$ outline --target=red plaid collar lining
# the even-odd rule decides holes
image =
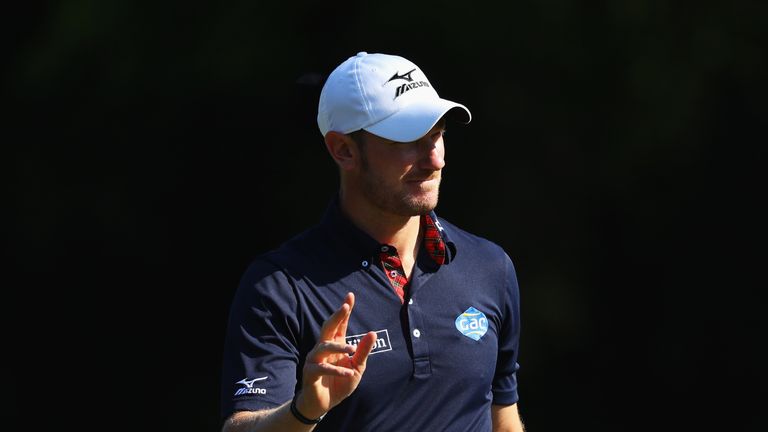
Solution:
[[[436,221],[434,221],[430,215],[424,215],[422,218],[422,225],[425,229],[424,230],[423,243],[432,258],[437,264],[441,265],[445,264],[446,250],[446,246],[440,231],[438,228]]]
[[[400,299],[401,303],[404,302],[405,293],[404,289],[408,282],[400,259],[395,248],[387,245],[382,245],[381,247],[380,258],[383,269],[387,277],[395,292]]]
[[[401,260],[395,248],[389,245],[381,245],[379,255],[383,269],[394,290],[402,302],[404,302],[405,290],[408,280],[405,275]],[[428,215],[424,215],[421,220],[422,226],[424,229],[423,244],[432,259],[439,265],[445,264],[446,250],[446,246],[436,222]]]

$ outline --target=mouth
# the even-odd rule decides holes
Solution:
[[[430,187],[439,184],[440,180],[440,175],[434,175],[426,177],[413,178],[406,180],[406,183],[411,185],[425,187]]]
[[[439,176],[429,176],[431,177],[407,179],[409,180],[406,181],[409,183],[422,183],[435,181],[439,180]]]
[[[424,183],[431,182],[440,181],[441,176],[439,170],[438,172],[424,173],[423,172],[421,176],[417,175],[406,179],[406,183]]]

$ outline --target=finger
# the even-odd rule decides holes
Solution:
[[[307,362],[316,363],[324,362],[325,359],[330,356],[336,354],[352,355],[356,350],[355,346],[342,343],[338,343],[330,341],[325,342],[320,342],[307,354]]]
[[[377,338],[376,332],[368,332],[359,343],[352,359],[352,366],[361,372],[364,370],[369,355],[375,345]]]
[[[349,319],[351,315],[355,302],[355,297],[353,293],[349,292],[345,298],[345,304],[349,304],[349,311],[345,318],[342,321],[337,329],[335,336],[341,338],[345,338],[347,330]]]
[[[341,305],[341,307],[332,314],[323,324],[320,331],[319,339],[322,341],[333,340],[339,329],[341,323],[348,318],[350,307],[346,302]]]

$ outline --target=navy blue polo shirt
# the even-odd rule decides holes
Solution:
[[[363,335],[372,330],[379,337],[368,359],[367,368],[356,391],[326,415],[315,431],[491,431],[491,403],[506,405],[518,402],[516,374],[520,331],[519,292],[514,267],[508,255],[496,244],[468,233],[432,214],[448,247],[446,264],[438,265],[423,247],[418,256],[402,302],[394,291],[378,259],[382,245],[356,227],[345,217],[334,199],[320,223],[277,248],[255,259],[243,276],[232,303],[225,343],[222,384],[222,417],[227,417],[236,411],[273,408],[289,401],[301,387],[302,369],[306,355],[315,345],[323,322],[340,307],[347,292],[355,293],[355,305],[348,325],[347,342],[355,345]]]

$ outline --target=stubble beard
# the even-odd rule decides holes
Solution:
[[[424,215],[432,211],[437,205],[439,195],[440,175],[437,176],[437,184],[432,188],[435,190],[425,191],[418,195],[413,194],[403,188],[395,190],[385,182],[385,180],[375,174],[370,168],[366,157],[362,158],[363,175],[361,179],[363,193],[374,206],[385,212],[408,217]]]

